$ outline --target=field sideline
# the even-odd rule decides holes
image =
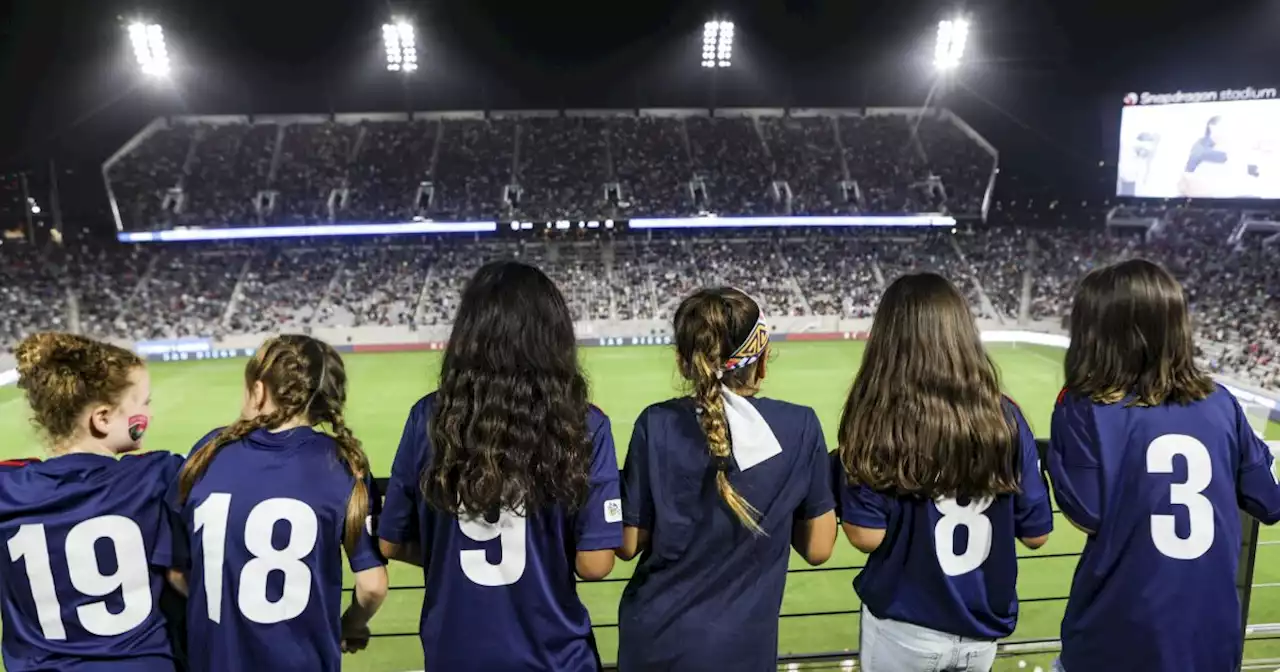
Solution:
[[[351,384],[347,420],[364,443],[376,475],[387,476],[409,406],[434,387],[439,353],[351,354],[346,357]],[[152,365],[154,418],[146,448],[185,452],[207,431],[235,419],[241,399],[243,360],[211,360]],[[620,459],[625,452],[633,421],[646,405],[680,393],[671,348],[658,347],[585,348],[582,355],[591,380],[594,402],[611,417]],[[762,395],[814,406],[831,443],[845,394],[861,358],[861,343],[841,342],[779,342]],[[1005,390],[1022,408],[1037,436],[1047,436],[1052,405],[1061,384],[1061,351],[1035,346],[997,345],[990,349],[1001,369]],[[782,614],[849,610],[858,605],[850,583],[864,557],[841,539],[834,559],[821,570],[789,575]],[[789,654],[856,649],[858,628],[856,615],[782,618],[781,650]],[[1280,623],[1280,535],[1266,529],[1262,539],[1276,543],[1259,547],[1255,583],[1266,585],[1254,591],[1250,623]],[[43,454],[17,389],[0,387],[0,459]],[[1023,599],[1066,597],[1075,564],[1075,557],[1049,557],[1021,562],[1018,591]],[[347,658],[343,669],[370,672],[422,669],[423,661],[416,636],[376,640],[366,653]],[[375,633],[416,633],[422,589],[395,590],[373,625]],[[1016,638],[1056,638],[1064,601],[1024,603]],[[616,607],[624,582],[583,585],[579,591],[598,625],[616,624]],[[1082,547],[1083,537],[1059,518],[1050,544],[1037,553],[1022,551],[1027,556],[1075,553]],[[392,586],[422,586],[422,576],[410,567],[392,565]],[[617,630],[599,626],[597,635],[603,660],[615,660]],[[1246,659],[1280,657],[1280,643],[1258,642],[1246,647]],[[1052,656],[1033,656],[1025,662],[1047,668]],[[621,563],[611,578],[629,577],[632,567]],[[996,669],[1018,669],[1016,658],[999,662]],[[1280,438],[1280,431],[1272,424],[1267,438]],[[793,569],[806,566],[793,556]]]

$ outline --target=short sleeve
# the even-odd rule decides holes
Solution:
[[[190,543],[190,533],[185,521],[185,505],[180,502],[180,491],[176,476],[168,485],[161,506],[162,515],[161,524],[168,526],[166,544],[158,544],[150,559],[153,566],[187,571],[191,570]]]
[[[427,439],[425,416],[425,400],[413,407],[406,422],[393,463],[376,529],[378,537],[394,544],[404,544],[419,541],[419,527],[418,514],[421,497],[419,486],[423,456]]]
[[[592,437],[593,455],[588,496],[584,506],[577,514],[577,538],[576,551],[615,549],[622,545],[623,510],[621,498],[616,451],[608,418],[602,415]]]
[[[846,471],[841,467],[841,479],[843,483],[841,490],[840,515],[842,522],[870,529],[887,529],[890,511],[890,502],[888,497],[861,484],[849,484]]]
[[[1016,408],[1012,410],[1017,423],[1019,449],[1020,481],[1020,491],[1014,496],[1015,534],[1020,538],[1034,538],[1049,534],[1053,529],[1053,515],[1052,508],[1042,471],[1036,441],[1028,424],[1020,412]]]
[[[177,477],[185,459],[180,456],[167,453],[157,453],[154,457],[157,463],[153,493],[156,514],[155,527],[155,541],[149,560],[152,566],[164,568],[185,569],[188,564],[187,537],[180,513],[170,505],[170,497],[176,497]]]
[[[644,529],[652,529],[654,514],[654,506],[650,484],[647,444],[648,440],[647,423],[647,412],[638,417],[633,430],[624,464],[621,487],[623,522],[628,526]]]
[[[810,520],[821,516],[835,509],[836,505],[835,497],[832,491],[832,478],[827,448],[821,426],[815,414],[810,411],[804,435],[807,443],[806,450],[809,460],[807,492],[797,512],[797,518],[804,520]]]
[[[1075,398],[1065,393],[1058,402],[1052,415],[1048,467],[1056,500],[1064,515],[1075,524],[1096,532],[1101,526],[1101,514],[1103,506],[1102,473],[1098,441],[1094,424],[1092,403],[1088,400]]]
[[[1280,488],[1275,471],[1274,458],[1269,447],[1254,431],[1238,402],[1232,397],[1236,421],[1236,440],[1239,447],[1239,471],[1237,479],[1239,507],[1263,523],[1270,525],[1280,521]]]
[[[372,476],[365,474],[364,480],[368,497],[368,509],[369,513],[361,530],[361,534],[354,547],[347,549],[349,568],[356,573],[385,565],[386,561],[380,551],[377,540],[374,535],[381,507],[381,495]]]

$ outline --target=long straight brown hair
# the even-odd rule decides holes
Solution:
[[[901,276],[886,289],[877,310],[861,366],[844,407],[839,430],[839,454],[851,481],[881,491],[932,498],[1007,494],[1018,491],[1018,436],[1004,405],[997,370],[984,349],[974,319],[963,296],[949,281],[933,272]]]
[[[1092,271],[1082,279],[1076,293],[1070,318],[1070,342],[1064,362],[1065,386],[1068,391],[1100,403],[1115,403],[1132,394],[1132,404],[1140,406],[1156,406],[1167,402],[1186,403],[1207,398],[1215,388],[1212,379],[1196,365],[1190,321],[1182,287],[1168,272],[1156,263],[1141,259],[1133,259]]]

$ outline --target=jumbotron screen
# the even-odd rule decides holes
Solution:
[[[1117,164],[1117,196],[1144,198],[1257,199],[1280,199],[1280,99],[1275,88],[1251,88],[1214,91],[1127,94],[1121,120],[1120,155]]]

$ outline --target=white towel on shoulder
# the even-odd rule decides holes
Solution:
[[[744,472],[782,453],[782,448],[772,429],[757,409],[746,399],[734,393],[727,386],[721,386],[727,422],[731,435],[732,453],[740,471]]]

